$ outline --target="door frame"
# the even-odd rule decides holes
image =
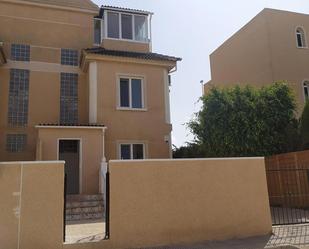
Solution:
[[[83,193],[82,192],[82,179],[83,175],[82,168],[83,170],[82,163],[82,138],[69,138],[65,137],[67,138],[57,138],[57,160],[59,160],[59,146],[60,140],[75,140],[79,141],[79,194]]]

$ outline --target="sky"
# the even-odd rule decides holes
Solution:
[[[171,101],[171,114],[173,126],[172,139],[173,144],[178,147],[188,142],[193,140],[193,136],[187,128],[185,124],[194,117],[194,113],[198,112],[201,106],[199,99],[202,94],[201,79],[205,82],[211,80],[210,70],[209,55],[227,39],[265,8],[273,8],[309,14],[309,4],[308,0],[203,0],[192,0],[188,1],[180,0],[92,0],[99,5],[108,5],[139,9],[155,12],[152,21],[152,48],[153,52],[180,57],[183,59],[178,65],[178,71],[172,74]]]

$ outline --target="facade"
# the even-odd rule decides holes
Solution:
[[[106,6],[98,7],[89,0],[66,1],[62,0],[0,0],[0,157],[0,161],[59,160],[65,160],[69,194],[92,194],[98,191],[100,167],[108,160],[115,159],[171,158],[171,126],[169,104],[169,74],[175,71],[179,58],[153,53],[151,46],[151,18],[153,14],[146,11]]]
[[[309,96],[308,92],[309,82],[309,73],[307,65],[309,60],[308,39],[306,35],[309,31],[309,15],[271,9],[264,9],[247,24],[226,41],[210,55],[211,73],[211,80],[204,85],[205,94],[211,86],[228,86],[238,84],[242,85],[249,84],[256,86],[262,86],[277,81],[284,81],[288,82],[295,94],[298,106],[298,115],[301,115],[305,101]]]

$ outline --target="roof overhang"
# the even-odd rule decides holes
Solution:
[[[107,128],[106,126],[102,125],[73,125],[49,124],[43,124],[41,125],[36,125],[35,128],[40,129],[84,129],[97,130],[101,130],[105,131]]]
[[[81,60],[81,68],[85,73],[88,69],[89,63],[92,62],[105,61],[114,62],[125,63],[138,64],[149,65],[165,67],[169,70],[171,70],[176,67],[177,63],[177,61],[167,61],[161,60],[163,61],[157,60],[143,59],[127,57],[114,56],[88,53],[84,50],[82,53]]]
[[[5,54],[3,48],[3,44],[4,43],[0,42],[0,65],[6,64],[7,62]]]
[[[143,10],[133,9],[128,8],[124,8],[112,6],[103,6],[105,5],[101,6],[101,9],[106,10],[114,11],[119,12],[123,12],[132,14],[147,15],[152,15],[155,13]]]
[[[29,1],[29,2],[22,0],[0,0],[1,2],[5,2],[13,4],[24,5],[30,5],[45,8],[56,9],[69,11],[86,13],[94,15],[98,14],[100,9],[99,7],[95,5],[93,8],[80,8],[68,5],[60,5],[44,3],[40,3],[39,1]]]

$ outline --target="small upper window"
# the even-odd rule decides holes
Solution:
[[[125,108],[140,109],[144,108],[143,97],[143,86],[142,79],[134,78],[120,78],[119,87],[119,104],[120,108]]]
[[[30,47],[29,45],[17,44],[12,44],[11,47],[11,60],[18,61],[30,61]]]
[[[309,100],[309,81],[305,81],[303,84],[303,87],[305,100]]]
[[[147,35],[148,37],[147,30],[147,24],[146,17],[144,16],[136,16],[134,17],[135,21],[135,40],[138,41],[147,41]]]
[[[133,39],[133,32],[132,28],[133,24],[132,15],[122,14],[121,15],[121,25],[122,35],[122,39]]]
[[[303,48],[307,47],[305,33],[303,28],[299,27],[296,30],[296,31],[297,47],[302,48]]]
[[[70,49],[61,49],[61,64],[63,65],[78,66],[78,50]]]
[[[102,24],[102,20],[100,19],[94,19],[94,44],[98,44],[97,45],[101,44],[101,36]]]
[[[117,13],[112,12],[108,12],[107,17],[107,21],[108,27],[107,32],[108,30],[108,37],[110,38],[114,38],[119,39],[119,14]]]
[[[131,40],[141,42],[148,42],[148,21],[147,16],[143,15],[124,13],[126,14],[122,13],[107,11],[107,37],[110,38],[116,39]]]

